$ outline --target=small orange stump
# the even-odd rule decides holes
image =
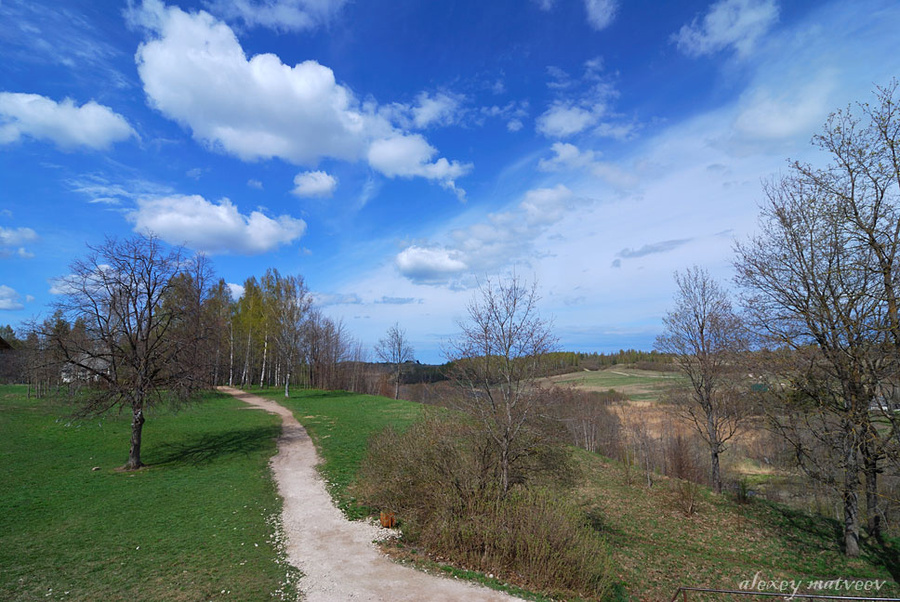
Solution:
[[[382,527],[389,528],[394,528],[396,525],[396,521],[394,512],[381,511],[380,516],[380,520]]]

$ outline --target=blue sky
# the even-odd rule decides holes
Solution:
[[[808,142],[832,110],[870,99],[873,88],[900,74],[900,4],[886,1],[832,2],[741,0],[666,2],[603,0],[380,1],[318,0],[212,0],[197,2],[0,1],[0,325],[45,316],[70,262],[107,237],[151,230],[166,241],[209,253],[218,274],[235,287],[269,267],[304,276],[320,307],[369,347],[396,321],[404,328],[422,361],[441,362],[441,342],[454,333],[479,280],[515,272],[540,283],[542,313],[552,321],[563,349],[593,351],[651,347],[673,294],[672,272],[697,263],[727,281],[734,242],[754,231],[762,181],[785,169],[787,158],[823,162]]]

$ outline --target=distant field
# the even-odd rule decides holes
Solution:
[[[175,412],[150,411],[144,429],[143,459],[149,467],[129,474],[117,470],[127,458],[130,427],[128,415],[70,423],[71,408],[50,400],[26,400],[24,387],[1,386],[0,391],[0,463],[4,472],[0,486],[0,600],[159,601],[194,601],[222,599],[253,601],[276,600],[294,591],[285,581],[296,574],[282,565],[274,526],[281,507],[268,467],[281,426],[277,417],[251,409],[230,397],[212,394],[203,402]]]
[[[572,386],[591,391],[599,391],[604,392],[612,389],[627,395],[631,399],[635,401],[657,401],[667,388],[680,381],[682,377],[677,373],[642,370],[616,366],[610,368],[594,371],[586,371],[561,375],[547,379],[555,384],[565,386]]]

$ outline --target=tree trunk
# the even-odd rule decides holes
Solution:
[[[396,374],[395,395],[395,399],[399,399],[400,380],[401,376],[401,369],[400,364],[398,364]]]
[[[262,362],[262,367],[260,377],[260,388],[263,388],[267,365],[268,336],[268,326],[267,324],[264,339],[264,346]]]
[[[228,386],[233,388],[234,366],[234,327],[233,322],[230,325],[230,356],[229,375]]]
[[[844,509],[844,552],[847,557],[858,557],[860,553],[859,544],[859,494],[860,480],[858,463],[855,450],[849,450],[847,465],[844,469],[844,485],[842,494]]]
[[[721,494],[722,492],[722,485],[720,469],[719,452],[717,449],[713,448],[711,451],[711,479],[713,488],[716,493]]]
[[[863,448],[864,456],[864,467],[867,522],[867,529],[868,535],[878,538],[881,534],[880,529],[880,514],[878,494],[878,459],[873,449],[874,445],[870,437]]]
[[[137,404],[133,409],[132,431],[128,461],[124,467],[125,470],[135,470],[142,467],[141,456],[141,448],[142,428],[145,421],[142,409],[142,404]]]

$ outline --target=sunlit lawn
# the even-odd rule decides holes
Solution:
[[[127,459],[130,425],[127,415],[84,421],[70,422],[71,407],[48,400],[26,400],[24,387],[0,387],[0,463],[4,469],[0,491],[0,600],[197,600],[224,599],[252,601],[278,599],[290,572],[280,561],[274,520],[280,513],[280,503],[267,466],[281,425],[276,417],[250,409],[232,398],[215,394],[179,412],[150,411],[144,429],[143,459],[149,467],[129,474],[116,469]]]

